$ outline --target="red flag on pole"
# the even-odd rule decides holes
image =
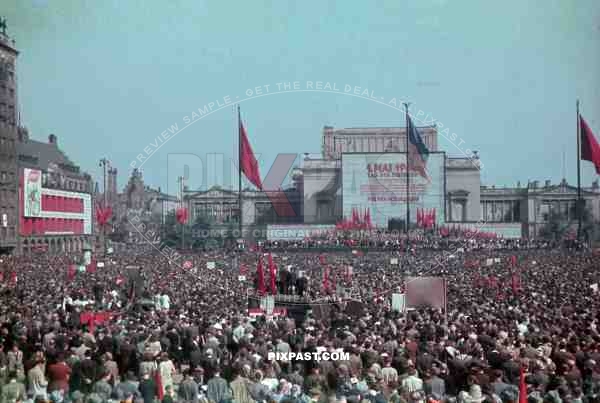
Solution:
[[[270,281],[270,286],[272,296],[277,294],[276,279],[276,267],[273,260],[272,256],[269,252],[268,261],[269,261]]]
[[[263,258],[262,253],[259,257],[257,266],[258,286],[258,292],[260,296],[264,295],[266,291],[265,286],[265,282],[263,266]]]
[[[323,289],[326,294],[329,290],[329,268],[327,267],[325,267],[323,273]]]
[[[512,287],[513,293],[517,294],[518,292],[521,288],[521,279],[519,274],[515,274],[513,273],[511,277]]]
[[[253,184],[260,190],[262,190],[262,184],[258,164],[248,139],[247,134],[240,117],[239,118],[239,125],[240,157],[239,155],[240,163],[240,170],[252,184]]]
[[[74,278],[76,274],[76,269],[75,265],[71,265],[68,267],[67,278],[68,276],[68,281],[71,282]]]
[[[526,403],[528,402],[527,389],[525,378],[525,374],[523,366],[522,365],[520,369],[519,390],[519,403]]]
[[[90,263],[86,267],[86,273],[95,273],[97,267],[96,260],[92,259]]]
[[[155,382],[157,390],[156,390],[159,402],[160,400],[161,402],[164,397],[164,392],[163,388],[162,379],[160,372],[160,368],[155,371]]]
[[[581,115],[579,116],[580,122],[581,150],[581,160],[591,161],[594,164],[597,174],[600,175],[600,145],[597,141],[592,131],[586,122]]]
[[[116,285],[119,286],[125,282],[125,278],[123,276],[119,275],[118,275],[115,281]]]

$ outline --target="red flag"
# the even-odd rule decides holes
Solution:
[[[92,259],[89,265],[86,265],[86,273],[95,273],[96,271],[97,263],[96,265],[96,260]]]
[[[355,226],[360,222],[358,211],[354,208],[352,210],[352,225]]]
[[[240,156],[239,155],[240,163],[240,170],[252,184],[253,184],[260,190],[262,190],[262,183],[259,170],[258,163],[255,157],[247,136],[246,131],[241,121],[241,117],[239,117],[239,126]]]
[[[271,254],[269,253],[268,257],[270,276],[270,286],[272,296],[277,294],[276,279],[276,265],[275,265]]]
[[[367,228],[370,229],[373,227],[372,220],[371,222],[370,208],[367,208],[366,219],[367,224]]]
[[[119,277],[118,275],[115,281],[116,285],[119,286],[125,282],[125,278],[123,276],[119,275]]]
[[[188,212],[187,208],[183,207],[176,209],[176,219],[178,223],[183,225],[184,224],[187,222],[188,218]]]
[[[68,274],[67,272],[68,280],[70,283],[74,278],[76,274],[76,269],[75,265],[70,265],[68,268]]]
[[[259,255],[258,265],[257,265],[258,287],[258,292],[260,296],[264,295],[266,291],[265,286],[265,282],[263,266],[263,256]]]
[[[164,397],[164,393],[162,381],[162,378],[160,374],[160,369],[156,369],[154,377],[155,377],[155,382],[157,390],[156,390],[159,401],[161,401]]]
[[[519,403],[528,403],[527,388],[525,380],[525,374],[523,366],[522,365],[520,369],[519,390]]]
[[[519,274],[512,274],[511,279],[513,293],[518,293],[518,292],[521,288],[521,279]]]
[[[326,294],[329,290],[329,267],[325,267],[323,273],[323,289]]]
[[[592,131],[585,121],[581,115],[579,116],[580,124],[581,146],[581,160],[586,160],[591,162],[594,164],[597,174],[600,175],[600,146],[595,137]]]
[[[16,271],[12,271],[10,281],[13,286],[16,285],[17,281],[17,275]]]

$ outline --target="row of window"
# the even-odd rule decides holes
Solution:
[[[548,222],[552,213],[557,214],[560,218],[562,220],[572,221],[577,219],[576,204],[576,200],[570,201],[560,201],[544,200],[539,207],[537,218],[537,221]]]
[[[14,88],[10,88],[4,83],[3,82],[0,86],[0,95],[8,95],[12,98],[14,98],[15,94],[15,92]]]
[[[4,150],[8,151],[9,154],[14,154],[15,150],[16,150],[15,145],[16,144],[15,139],[12,138],[0,137],[0,150]]]
[[[16,176],[14,172],[1,171],[0,174],[0,184],[6,184],[15,183],[15,178]]]
[[[521,208],[521,202],[517,199],[512,201],[485,201],[481,203],[481,219],[487,222],[508,223],[521,222],[521,216],[520,212]]]
[[[6,227],[0,226],[0,239],[14,239],[16,236],[16,230],[14,226],[10,226]]]

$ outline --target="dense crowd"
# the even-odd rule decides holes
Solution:
[[[0,267],[2,275],[0,303],[0,403],[33,401],[76,402],[141,401],[222,402],[415,402],[438,401],[479,402],[518,402],[520,386],[525,388],[529,402],[600,402],[600,301],[598,291],[600,258],[589,251],[580,251],[546,243],[421,239],[410,242],[387,237],[369,242],[325,241],[278,243],[229,250],[219,249],[184,256],[160,253],[95,256],[95,268],[74,273],[72,256],[37,255],[24,257],[2,256]],[[248,317],[248,295],[253,293],[257,260],[268,250],[279,270],[304,271],[309,297],[331,309],[310,312],[300,321],[284,317]],[[406,310],[392,309],[391,296],[404,291],[406,276],[442,276],[448,283],[447,311],[425,306]],[[327,352],[344,351],[350,354],[344,361],[268,360],[269,352]],[[343,286],[344,294],[323,287],[323,270],[328,270],[330,281]],[[351,312],[343,307],[350,300],[361,303],[361,309]]]

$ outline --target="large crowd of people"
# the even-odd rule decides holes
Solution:
[[[600,260],[593,252],[542,242],[453,239],[421,239],[409,241],[385,237],[366,242],[328,241],[280,242],[186,254],[134,253],[93,256],[94,263],[83,270],[75,270],[71,255],[0,256],[0,402],[190,402],[434,402],[600,402],[600,300],[598,292]],[[265,259],[265,278],[269,284],[267,252],[280,272],[303,273],[307,299],[312,307],[301,320],[276,315],[248,316],[248,299],[255,296],[257,259]],[[411,276],[443,277],[447,284],[447,310],[426,306],[399,309],[391,304],[392,295],[406,291],[405,278]],[[342,361],[269,359],[270,352],[348,352]],[[325,270],[330,284],[336,284],[343,292],[322,283]],[[349,302],[358,303],[361,309],[345,309]],[[322,304],[329,309],[313,309]]]

